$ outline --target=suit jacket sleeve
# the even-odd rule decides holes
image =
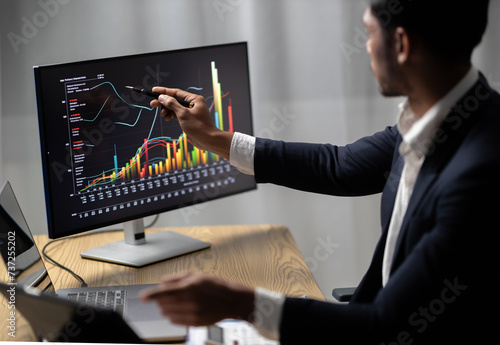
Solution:
[[[442,135],[436,141],[432,151],[427,155],[416,183],[399,237],[390,278],[386,286],[382,288],[380,268],[385,244],[383,235],[375,252],[372,262],[351,303],[347,306],[311,300],[286,299],[280,328],[281,344],[324,343],[324,339],[331,339],[332,344],[482,344],[497,338],[498,316],[495,312],[500,308],[500,301],[491,288],[500,277],[498,266],[500,259],[497,236],[499,225],[498,215],[500,188],[500,137],[497,132],[500,127],[500,95],[494,92],[478,107],[471,107],[468,103],[474,96],[467,95],[456,113],[449,114],[442,127]],[[338,160],[359,151],[357,147],[342,154],[335,154],[319,160]],[[345,173],[336,166],[326,179],[336,180]],[[383,194],[395,194],[386,189]]]
[[[399,134],[396,126],[387,128],[383,131],[361,139],[352,144],[341,147],[327,144],[288,143],[257,138],[256,142],[254,166],[256,180],[260,183],[272,183],[305,191],[341,196],[357,196],[377,193],[382,191],[389,173],[394,152],[396,140]]]
[[[474,166],[461,173],[461,181],[451,180],[439,198],[425,206],[439,211],[435,212],[436,219],[416,221],[412,229],[407,230],[402,246],[405,258],[393,273],[388,283],[384,288],[365,281],[375,291],[373,301],[355,301],[345,305],[312,300],[286,298],[280,328],[281,344],[320,344],[330,338],[332,344],[413,344],[475,344],[488,343],[488,339],[496,337],[498,325],[498,316],[495,311],[500,307],[496,292],[491,289],[499,278],[498,263],[500,259],[496,237],[498,226],[498,202],[491,198],[491,193],[497,196],[500,191],[498,174],[500,170],[498,159],[495,165]],[[380,270],[370,271],[366,274],[382,275]]]

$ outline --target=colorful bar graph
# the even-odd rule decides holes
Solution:
[[[115,153],[114,156],[114,161],[115,173],[118,174],[118,165],[117,160],[116,147],[116,143],[114,146]]]
[[[211,62],[212,81],[214,101],[215,117],[215,121],[216,125],[219,129],[224,130],[223,122],[222,103],[221,85],[218,80],[218,71],[215,65],[215,61]]]
[[[229,98],[228,114],[229,124],[229,132],[234,132],[233,125],[232,109],[232,105],[231,98]]]
[[[123,166],[119,166],[120,158],[117,154],[116,143],[114,146],[114,154],[112,158],[112,169],[103,172],[93,177],[89,177],[86,187],[82,191],[97,186],[114,183],[118,181],[122,182],[169,173],[178,170],[186,169],[219,161],[221,158],[213,153],[198,149],[191,144],[186,136],[183,132],[178,138],[163,137],[151,138],[144,138],[142,145],[138,148],[134,156],[127,161],[123,162],[124,157],[121,157]],[[233,118],[233,107],[231,98],[227,97],[230,93],[222,94],[222,88],[219,78],[219,72],[215,65],[215,61],[211,61],[211,69],[213,93],[213,104],[210,108],[213,113],[215,123],[218,128],[222,130],[234,131]],[[227,123],[224,122],[223,99],[228,99],[225,109],[226,111]],[[159,151],[163,153],[159,157]],[[161,151],[157,150],[160,146]]]

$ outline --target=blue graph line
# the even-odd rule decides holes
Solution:
[[[129,124],[122,122],[113,122],[116,124],[122,125],[130,127],[134,127],[138,122],[141,116],[142,111],[145,109],[149,111],[153,110],[154,108],[147,107],[129,103],[120,96],[117,91],[114,85],[110,82],[103,82],[89,89],[89,91],[94,89],[105,84],[109,84],[113,89],[118,98],[128,105],[132,107],[139,108],[140,110],[136,120],[133,124]],[[184,137],[184,133],[177,139],[173,139],[170,137],[159,137],[150,139],[158,114],[160,108],[156,108],[155,112],[155,116],[153,120],[147,141],[148,143],[154,140],[162,140],[166,139],[172,142],[179,142]],[[117,168],[117,161],[116,144],[114,148],[115,149],[114,162],[115,168],[104,171],[102,174],[107,174],[113,172],[118,173]],[[111,96],[108,96],[104,103],[97,114],[94,119],[90,120],[83,119],[83,121],[94,122],[99,116],[107,102]],[[193,89],[199,91],[204,89],[193,86],[186,89],[187,90]],[[138,148],[137,154],[140,153],[146,143],[145,143]],[[88,177],[88,179],[94,179],[102,175],[100,174]],[[107,184],[104,182],[96,183],[96,186]],[[94,147],[94,145],[86,144],[86,146]],[[155,162],[155,159],[151,160]]]
[[[138,122],[144,109],[149,110],[147,111],[152,111],[154,108],[129,103],[120,96],[117,91],[115,87],[112,83],[107,81],[90,88],[89,90],[92,90],[105,84],[109,84],[111,86],[118,98],[128,105],[132,107],[139,108],[140,110],[136,120],[133,124],[130,124],[122,122],[114,122],[114,124],[127,126],[130,127],[134,127]],[[98,118],[107,102],[111,96],[108,97],[97,114],[94,119],[90,120],[83,119],[83,121],[94,122]],[[155,112],[155,116],[152,123],[150,131],[148,135],[148,140],[149,140],[153,130],[158,114],[159,108],[156,108]],[[200,91],[204,88],[191,86],[185,90],[188,90],[192,89]]]
[[[139,113],[136,120],[133,125],[122,122],[113,122],[116,124],[122,125],[130,127],[134,127],[137,123],[139,120],[141,116],[141,114],[143,110],[144,109],[140,109]],[[154,122],[153,123],[154,125]]]
[[[116,90],[114,86],[111,82],[104,82],[102,83],[97,85],[89,89],[90,90],[92,90],[104,84],[110,84],[116,94],[123,102],[132,107],[140,108],[148,110],[153,110],[153,108],[149,108],[149,107],[132,104],[129,103],[120,96]]]
[[[92,90],[96,88],[105,84],[109,84],[113,89],[118,98],[120,98],[123,102],[132,107],[139,108],[140,110],[137,118],[133,125],[127,123],[121,122],[114,122],[115,124],[122,125],[130,127],[134,127],[136,125],[140,118],[143,109],[144,110],[145,109],[149,111],[153,110],[155,108],[151,108],[144,106],[129,103],[120,96],[117,91],[113,84],[110,82],[103,82],[89,89],[90,90]],[[86,121],[92,122],[97,119],[108,100],[110,96],[109,95],[105,102],[96,116],[93,120],[83,120]],[[152,125],[151,129],[151,131],[153,127]],[[153,120],[153,124],[154,126],[154,122]],[[155,118],[156,120],[156,115]]]

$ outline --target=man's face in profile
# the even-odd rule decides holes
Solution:
[[[377,19],[373,14],[369,7],[364,13],[363,20],[365,26],[370,37],[366,44],[366,50],[371,59],[370,67],[379,85],[380,93],[385,96],[389,97],[402,95],[400,86],[404,80],[402,74],[396,61],[396,51],[394,47],[394,41],[388,34]]]

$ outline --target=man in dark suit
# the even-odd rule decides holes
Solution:
[[[500,95],[489,87],[484,77],[471,64],[471,53],[479,43],[486,28],[488,1],[373,0],[362,18],[369,34],[367,51],[371,58],[371,68],[384,96],[406,96],[407,100],[402,104],[397,125],[345,146],[279,142],[219,131],[213,125],[203,98],[180,90],[160,88],[154,90],[165,94],[153,106],[163,106],[162,114],[167,120],[175,117],[195,145],[226,157],[243,172],[253,174],[258,182],[273,183],[307,191],[336,195],[357,196],[382,192],[381,214],[382,234],[369,268],[348,305],[289,298],[260,289],[254,290],[206,276],[189,274],[167,279],[155,289],[144,292],[143,300],[157,300],[165,315],[175,322],[190,325],[207,325],[224,318],[240,318],[253,322],[262,333],[285,344],[331,343],[372,344],[442,344],[495,342],[499,302],[491,288],[499,277],[497,265],[500,261],[494,234],[499,229],[496,211],[500,189]],[[172,97],[195,102],[193,109],[183,108]],[[266,303],[267,312],[258,309]]]

